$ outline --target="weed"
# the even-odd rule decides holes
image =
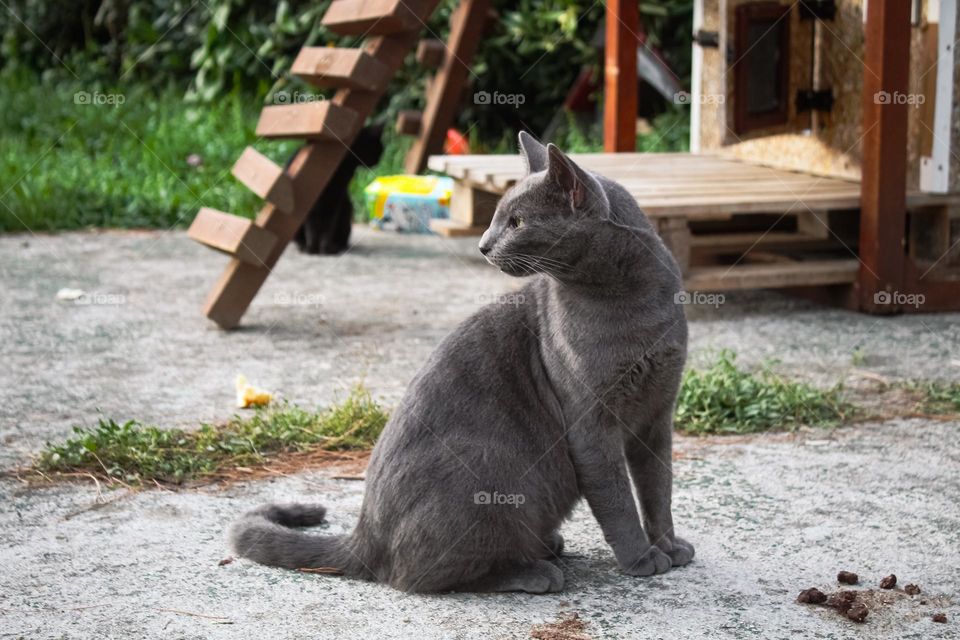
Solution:
[[[388,414],[362,387],[356,387],[344,401],[322,411],[310,411],[288,404],[258,410],[250,417],[236,417],[221,425],[203,424],[197,430],[166,429],[131,421],[121,423],[104,419],[94,428],[75,427],[73,436],[61,444],[47,444],[34,463],[34,470],[41,472],[85,472],[107,481],[118,480],[131,485],[152,482],[179,484],[207,476],[225,468],[258,464],[273,456],[316,448],[328,450],[368,449],[372,446],[387,422]]]
[[[852,407],[842,399],[840,386],[824,391],[807,384],[786,380],[776,375],[766,366],[756,373],[745,372],[735,365],[735,354],[727,350],[721,351],[715,363],[703,370],[690,369],[684,375],[679,396],[675,424],[679,431],[695,434],[743,434],[769,430],[790,429],[803,425],[824,426],[838,424],[852,413]]]
[[[960,412],[960,383],[951,382],[925,381],[923,382],[911,382],[906,384],[907,390],[916,393],[920,396],[920,404],[923,412],[933,414],[954,414]]]

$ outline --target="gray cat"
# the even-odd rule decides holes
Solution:
[[[552,561],[563,551],[559,527],[581,497],[585,497],[623,572],[645,577],[691,561],[694,547],[674,534],[671,511],[671,450],[672,416],[686,354],[687,327],[682,308],[673,301],[682,284],[676,263],[628,192],[615,182],[583,170],[553,145],[543,146],[527,134],[519,135],[528,175],[503,197],[479,247],[489,262],[511,276],[534,276],[508,303],[484,306],[444,340],[415,377],[375,447],[368,467],[366,491],[357,527],[350,535],[318,536],[294,529],[322,523],[324,507],[294,504],[268,505],[248,514],[232,527],[232,544],[238,554],[264,564],[290,568],[331,567],[348,576],[383,582],[407,592],[464,591],[556,592],[562,588],[565,576]]]

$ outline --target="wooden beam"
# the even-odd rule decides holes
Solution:
[[[362,90],[377,90],[389,83],[391,75],[385,65],[360,49],[321,47],[304,47],[300,51],[291,68],[291,73],[319,87],[350,88]]]
[[[419,135],[423,127],[423,113],[415,110],[402,110],[397,114],[396,130],[397,134],[413,136]]]
[[[320,23],[335,33],[342,35],[374,36],[393,35],[411,30],[420,30],[436,2],[425,2],[421,0],[333,0]]]
[[[432,219],[429,223],[429,227],[432,232],[444,237],[463,237],[480,236],[486,231],[487,225],[475,226],[469,226],[452,220],[438,219]]]
[[[279,209],[285,213],[291,213],[294,208],[294,195],[292,183],[281,167],[252,147],[248,147],[234,165],[231,171],[234,176],[249,189],[263,199],[274,204]]]
[[[807,286],[820,286],[853,283],[857,277],[858,265],[857,261],[851,259],[765,264],[740,264],[732,267],[728,266],[691,267],[684,280],[684,286],[687,291],[705,292],[737,289],[780,288]]]
[[[920,188],[928,192],[945,193],[949,191],[952,180],[950,169],[954,163],[955,150],[951,149],[953,136],[955,72],[956,61],[957,9],[957,0],[942,0],[928,3],[928,9],[937,9],[936,21],[927,26],[932,33],[926,42],[928,46],[936,35],[936,47],[931,56],[936,64],[934,73],[925,60],[922,68],[927,70],[923,85],[926,99],[922,110],[921,151]],[[932,125],[928,120],[932,110]]]
[[[686,274],[690,270],[692,238],[687,220],[682,218],[674,218],[657,220],[658,232],[661,238],[676,260],[682,274]]]
[[[430,155],[442,151],[447,130],[453,123],[470,70],[469,65],[475,53],[487,21],[491,0],[463,0],[451,17],[450,33],[446,53],[437,73],[429,84],[420,135],[409,150],[405,159],[405,170],[409,173],[418,174],[425,168]]]
[[[262,111],[256,129],[256,135],[267,138],[306,138],[312,140],[329,140],[334,141],[351,140],[359,127],[361,119],[356,112],[339,106],[329,101],[318,101],[289,105],[266,106]]]
[[[607,0],[606,23],[604,111],[604,150],[608,152],[634,151],[636,144],[637,94],[637,57],[639,22],[638,0]]]
[[[416,51],[416,59],[421,66],[427,69],[436,69],[441,66],[446,56],[446,46],[443,41],[435,38],[428,38],[420,41]]]
[[[879,313],[892,313],[898,310],[895,305],[877,303],[885,301],[884,292],[899,291],[903,282],[906,221],[907,124],[908,106],[904,101],[887,99],[883,96],[906,95],[909,91],[910,3],[902,0],[868,0],[866,12],[862,107],[863,115],[861,202],[859,255],[861,263],[858,278],[860,306],[864,310]]]
[[[277,243],[277,238],[272,233],[255,225],[251,220],[213,209],[204,207],[199,212],[188,230],[188,237],[209,247],[235,257],[237,261],[256,267],[262,266]]]
[[[501,195],[474,188],[455,180],[451,195],[450,210],[450,220],[462,226],[471,227],[481,227],[485,229],[491,222]]]

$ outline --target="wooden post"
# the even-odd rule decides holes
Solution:
[[[463,0],[452,15],[449,40],[439,70],[428,87],[427,98],[418,139],[414,142],[405,159],[405,169],[407,173],[419,173],[426,167],[429,156],[442,151],[447,130],[454,120],[470,70],[469,65],[475,53],[485,27],[491,0]]]
[[[869,0],[866,10],[862,129],[863,133],[859,256],[861,263],[858,277],[860,306],[862,310],[878,313],[892,313],[899,310],[884,293],[898,291],[903,282],[906,221],[906,155],[908,106],[904,100],[891,99],[896,95],[906,95],[909,91],[910,3],[903,0]]]
[[[637,94],[637,57],[639,22],[638,0],[607,0],[606,21],[604,112],[604,151],[609,152],[631,152],[635,150],[636,140]]]

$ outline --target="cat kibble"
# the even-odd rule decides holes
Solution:
[[[797,602],[807,604],[821,604],[827,601],[827,596],[817,588],[810,588],[800,592],[797,598]]]
[[[843,590],[831,595],[826,602],[827,606],[835,608],[841,615],[845,615],[853,605],[857,597],[857,591]]]
[[[847,618],[855,622],[860,623],[864,622],[869,612],[867,608],[862,602],[854,602],[846,613]]]
[[[914,596],[912,595],[917,595],[921,593],[921,589],[916,585],[911,583],[912,584],[907,584],[904,588],[904,592],[909,595]]]
[[[840,571],[837,576],[837,581],[843,584],[854,585],[858,583],[858,575],[855,573],[847,571]]]
[[[941,612],[942,613],[937,613],[932,616],[932,621],[939,623],[947,623],[947,618],[946,614]]]
[[[881,589],[892,589],[896,586],[897,580],[896,575],[892,574],[881,579],[880,583],[879,585]]]

